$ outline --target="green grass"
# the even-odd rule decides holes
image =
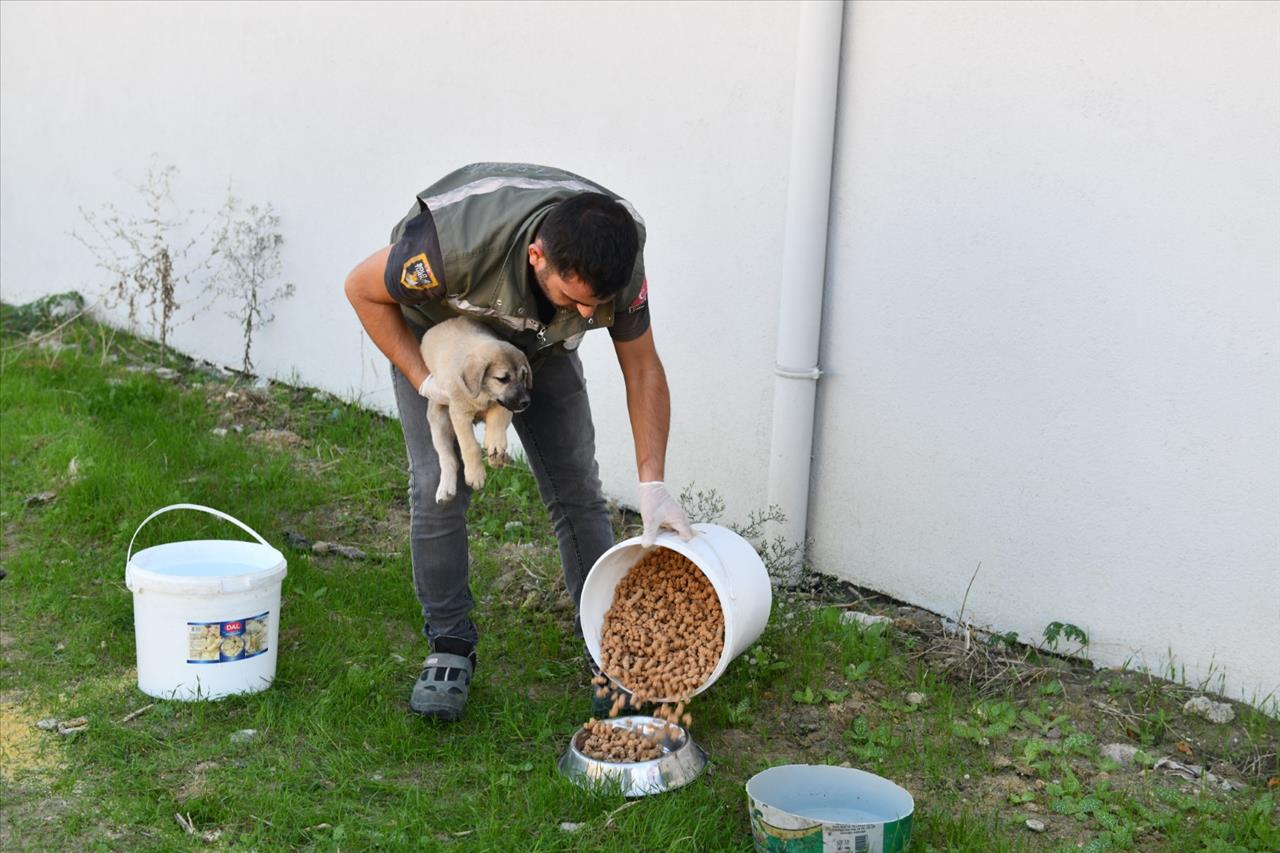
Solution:
[[[407,698],[425,648],[407,557],[404,454],[397,423],[321,394],[277,385],[256,395],[236,379],[157,352],[152,345],[78,321],[56,336],[63,349],[34,346],[6,321],[0,382],[1,555],[9,577],[0,583],[0,706],[5,750],[0,785],[0,846],[7,850],[345,849],[618,850],[742,850],[751,848],[743,785],[753,772],[782,762],[847,762],[901,781],[917,799],[912,850],[1274,850],[1280,848],[1276,795],[1265,787],[1275,770],[1276,721],[1238,706],[1239,725],[1216,733],[1180,717],[1177,687],[1038,658],[1049,675],[987,691],[943,664],[935,636],[902,628],[849,626],[817,593],[782,598],[762,639],[692,706],[695,737],[713,758],[709,773],[679,792],[637,801],[576,788],[556,773],[555,762],[588,710],[588,679],[561,588],[556,547],[531,473],[520,465],[493,473],[472,506],[472,569],[482,633],[479,674],[466,720],[454,725],[427,722],[408,713]],[[153,701],[135,688],[132,596],[123,583],[126,547],[138,524],[154,509],[179,501],[228,510],[282,548],[287,558],[276,683],[265,692],[208,703],[160,702],[127,724],[123,717]],[[1242,792],[1201,789],[1173,777],[1106,766],[1098,744],[1127,737],[1118,720],[1098,714],[1091,700],[1128,701],[1135,743],[1160,756],[1185,736],[1206,753],[1239,761],[1264,756]],[[237,537],[230,527],[200,513],[169,513],[144,528],[137,547],[179,539]],[[287,547],[284,531],[360,546],[370,558],[354,562]],[[305,439],[302,447],[276,451],[247,438],[258,427],[286,427]],[[89,730],[66,738],[31,727],[38,718],[88,716]],[[148,364],[174,368],[177,380],[127,368]],[[174,815],[181,814],[212,842],[184,832]],[[1025,829],[1031,815],[1051,825],[1043,836]],[[241,728],[261,732],[251,744],[231,742]],[[913,690],[929,697],[922,707],[904,701]],[[57,492],[47,504],[27,501],[44,490]]]

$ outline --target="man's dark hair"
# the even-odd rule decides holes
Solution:
[[[538,234],[545,254],[553,269],[562,276],[577,277],[588,285],[597,298],[605,299],[613,296],[626,287],[633,271],[639,246],[638,232],[632,216],[622,204],[606,195],[598,193],[582,193],[556,204],[541,224]]]

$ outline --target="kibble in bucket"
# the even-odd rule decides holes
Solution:
[[[715,670],[724,648],[724,619],[717,593],[708,579],[694,563],[675,551],[658,547],[641,558],[616,585],[612,604],[604,616],[601,649],[601,669],[633,694],[632,702],[637,705],[656,699],[672,700],[675,705],[663,704],[654,715],[671,723],[683,722],[686,727],[692,723],[692,716],[684,711],[684,705]],[[641,760],[654,739],[641,738],[641,747],[630,749],[621,744],[626,760]],[[589,742],[587,755],[613,761],[603,740],[598,754],[593,753]],[[626,697],[618,696],[609,716],[616,716]],[[607,695],[606,679],[597,677],[599,695]]]

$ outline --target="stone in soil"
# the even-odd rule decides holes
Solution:
[[[254,432],[247,437],[250,441],[278,449],[301,446],[305,443],[300,436],[290,430],[282,429],[262,429]]]
[[[1187,701],[1183,706],[1184,713],[1190,714],[1201,717],[1215,724],[1223,724],[1231,722],[1234,718],[1234,711],[1230,704],[1214,702],[1203,696],[1197,696]]]
[[[57,724],[57,730],[60,735],[67,736],[87,730],[89,726],[89,721],[87,717],[78,717],[73,719],[62,721]]]
[[[1122,766],[1129,766],[1134,764],[1138,747],[1132,745],[1119,743],[1111,743],[1103,746],[1100,751],[1102,756],[1111,760]]]
[[[284,530],[282,535],[286,544],[298,550],[310,550],[312,546],[311,540],[296,531],[288,530]]]
[[[367,555],[359,548],[325,541],[317,541],[311,545],[312,554],[321,555],[336,554],[350,560],[360,560],[365,559]]]
[[[845,624],[857,624],[867,627],[878,624],[888,624],[893,620],[886,616],[866,613],[858,611],[845,611],[840,616],[840,621]]]

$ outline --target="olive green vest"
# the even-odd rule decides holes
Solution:
[[[392,246],[400,241],[412,220],[413,240],[424,242],[400,253],[426,259],[427,285],[443,288],[421,303],[400,305],[406,320],[422,329],[455,316],[470,316],[487,324],[534,359],[576,348],[587,330],[612,326],[616,313],[624,311],[640,296],[645,278],[643,255],[645,232],[643,220],[627,202],[598,184],[563,170],[527,164],[478,163],[454,171],[418,194],[415,205],[391,232]],[[540,320],[534,292],[538,286],[526,253],[543,219],[555,203],[582,192],[600,192],[620,201],[635,217],[640,247],[629,284],[611,301],[598,306],[592,318],[584,318],[574,309],[559,309],[545,326]],[[388,279],[402,276],[400,268],[388,271]],[[412,276],[408,260],[403,275]],[[417,280],[423,278],[423,267],[418,267]],[[394,248],[391,263],[396,263],[397,254]]]

